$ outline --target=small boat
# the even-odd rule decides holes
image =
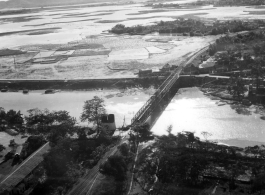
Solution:
[[[23,94],[28,94],[29,92],[29,90],[25,89],[23,90]]]
[[[223,106],[227,104],[225,104],[218,104],[218,106]]]
[[[5,88],[0,90],[2,91],[0,92],[7,92],[9,90]]]
[[[59,92],[59,90],[49,89],[47,91],[46,89],[44,93],[47,94],[53,94],[57,92]]]

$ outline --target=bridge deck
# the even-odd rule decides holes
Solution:
[[[157,90],[154,95],[150,97],[147,101],[142,107],[135,115],[132,119],[131,122],[132,125],[136,123],[141,123],[145,121],[154,109],[169,92],[173,85],[176,83],[177,79],[178,79],[183,67],[190,63],[197,57],[208,49],[208,46],[203,48],[197,52],[192,56],[190,58],[187,62],[182,63],[178,68],[171,73],[168,77],[161,85]]]

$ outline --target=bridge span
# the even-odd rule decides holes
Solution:
[[[194,54],[185,62],[180,65],[175,71],[171,73],[169,77],[162,83],[153,96],[152,95],[140,110],[139,110],[133,118],[131,122],[132,126],[133,125],[140,122],[145,122],[152,112],[154,112],[156,108],[170,93],[173,86],[176,82],[177,81],[182,70],[187,64],[191,63],[194,59],[200,55],[208,49],[208,46],[203,48]],[[96,166],[91,169],[88,173],[84,175],[84,177],[80,179],[77,183],[67,194],[68,195],[90,195],[94,184],[100,175],[99,171],[99,167],[101,163],[105,162],[108,158],[110,156],[116,153],[118,145],[117,143],[117,145],[110,149],[104,156],[97,164]],[[124,137],[122,141],[120,143],[124,142],[128,138]],[[131,190],[131,185],[128,192],[128,194],[129,194]],[[133,182],[132,178],[130,182]]]
[[[131,125],[133,125],[137,123],[141,123],[145,122],[150,115],[161,103],[170,92],[173,86],[176,82],[178,79],[183,68],[184,67],[189,64],[192,63],[195,58],[196,58],[208,49],[208,45],[194,54],[186,61],[180,64],[180,66],[170,74],[166,80],[162,83],[153,96],[150,97],[147,101],[135,115],[132,119],[131,121]]]

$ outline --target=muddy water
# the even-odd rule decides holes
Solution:
[[[211,139],[230,145],[243,146],[261,144],[258,142],[265,142],[265,121],[259,118],[262,116],[262,112],[258,110],[255,106],[248,107],[248,108],[238,105],[233,105],[225,104],[219,100],[214,100],[204,94],[196,88],[186,88],[179,91],[168,106],[155,125],[152,130],[155,134],[159,135],[166,134],[166,130],[169,125],[173,125],[173,129],[172,133],[177,133],[183,131],[190,131],[196,133],[194,134],[202,139],[204,139],[200,132],[206,131],[212,134]]]

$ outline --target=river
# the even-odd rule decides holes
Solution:
[[[22,114],[27,115],[27,110],[34,108],[54,110],[64,110],[68,111],[70,115],[76,118],[79,124],[83,125],[87,125],[87,123],[83,123],[79,120],[82,110],[85,101],[93,98],[93,96],[98,96],[104,99],[107,113],[115,114],[116,127],[119,127],[123,125],[125,118],[125,124],[129,125],[131,120],[134,115],[154,91],[155,89],[151,88],[147,90],[139,89],[128,89],[124,91],[115,90],[111,90],[83,91],[63,91],[58,93],[52,94],[44,94],[44,90],[31,91],[26,95],[21,92],[16,92],[0,93],[0,107],[2,107],[7,111],[11,109],[16,110],[16,111],[20,110]],[[20,144],[25,142],[26,138],[21,139],[21,135],[11,136],[4,132],[0,132],[0,144],[4,145],[8,149],[0,153],[3,155],[10,150],[8,146],[10,139],[15,139],[16,143]]]
[[[201,132],[206,131],[212,134],[211,139],[230,145],[244,146],[251,145],[260,144],[265,142],[265,121],[260,118],[265,112],[260,111],[254,106],[247,108],[237,105],[230,105],[210,97],[206,96],[197,88],[180,89],[160,117],[152,129],[156,135],[162,135],[167,133],[166,130],[169,125],[173,125],[173,133],[177,133],[183,131],[188,131],[195,132],[195,135],[203,139]],[[0,93],[1,106],[7,110],[11,109],[20,110],[23,114],[27,114],[27,110],[35,108],[54,110],[66,110],[80,122],[79,119],[84,101],[91,99],[96,95],[104,99],[107,112],[115,114],[116,126],[118,127],[123,125],[123,121],[125,116],[125,123],[130,125],[130,120],[150,96],[154,91],[153,87],[147,90],[139,89],[128,89],[122,93],[118,90],[76,91],[63,91],[58,93],[45,95],[43,91],[31,91],[27,96],[20,92]],[[0,141],[6,145],[12,137],[2,132],[0,134]],[[85,122],[80,124],[86,125]]]
[[[200,133],[204,131],[211,133],[212,135],[209,139],[217,141],[228,145],[232,145],[244,147],[249,145],[253,145],[265,143],[265,121],[260,118],[265,112],[260,110],[255,106],[245,107],[241,105],[231,105],[217,99],[206,96],[197,88],[186,88],[180,90],[175,96],[157,121],[152,130],[155,134],[160,135],[167,134],[166,130],[169,125],[173,126],[172,134],[175,134],[179,132],[186,131],[194,132],[196,136],[200,137],[203,141],[204,137]]]

